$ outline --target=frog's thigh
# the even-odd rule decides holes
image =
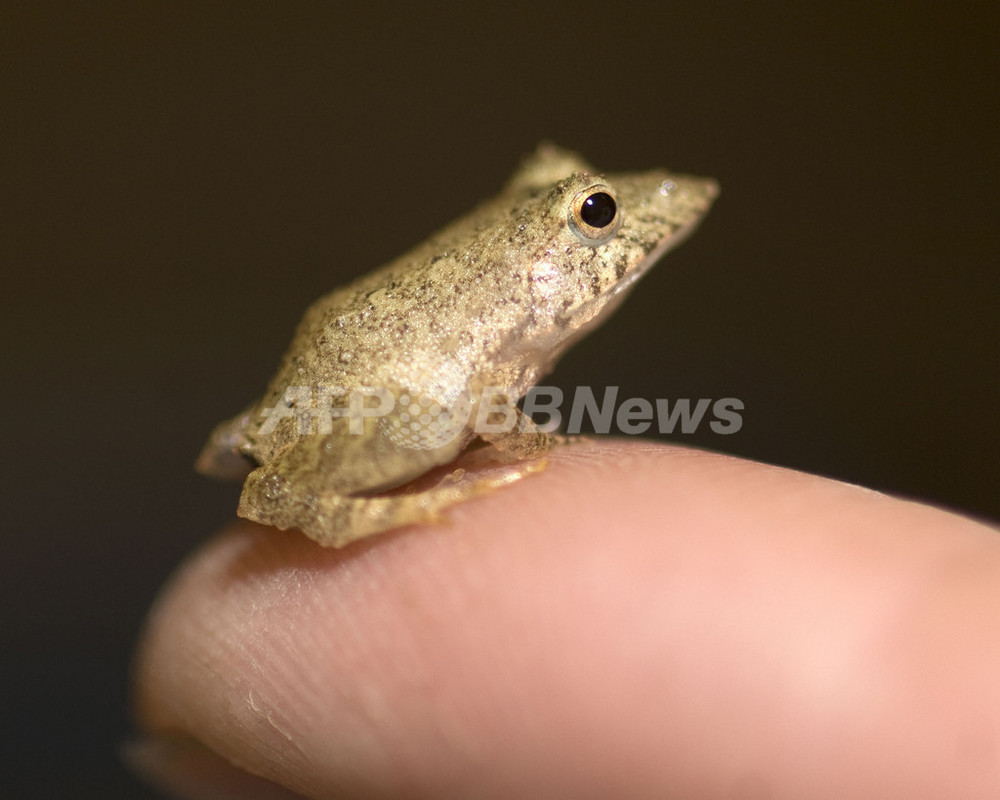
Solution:
[[[440,521],[445,508],[514,481],[537,469],[531,464],[522,469],[509,467],[484,476],[471,476],[462,469],[455,470],[430,489],[408,493],[360,497],[317,491],[280,477],[269,467],[259,468],[250,474],[245,482],[238,510],[241,517],[282,529],[297,528],[323,546],[341,547],[359,539],[409,524],[430,523]]]

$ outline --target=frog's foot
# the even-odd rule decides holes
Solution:
[[[544,461],[536,461],[520,464],[468,469],[461,467],[454,469],[429,488],[423,488],[424,479],[391,492],[372,496],[352,496],[298,489],[282,476],[265,467],[258,468],[247,477],[240,500],[238,514],[243,518],[282,529],[297,528],[322,546],[341,547],[357,540],[409,524],[428,524],[442,521],[444,509],[501,487],[544,468]]]
[[[480,434],[482,439],[492,445],[492,456],[496,461],[511,462],[540,458],[556,444],[561,441],[563,437],[540,431],[532,419],[517,408],[517,423],[510,431],[493,434]]]

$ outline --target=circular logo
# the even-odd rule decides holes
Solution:
[[[472,411],[471,395],[467,389],[446,408],[433,398],[414,390],[405,391],[397,397],[395,407],[391,413],[379,418],[379,423],[387,437],[399,447],[411,449],[435,449],[449,444],[463,431]]]

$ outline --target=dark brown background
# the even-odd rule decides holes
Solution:
[[[718,177],[724,193],[699,233],[651,273],[614,320],[565,359],[553,383],[621,386],[622,397],[740,397],[747,405],[739,435],[679,437],[682,441],[865,484],[994,519],[1000,518],[998,393],[997,48],[990,5],[904,4],[893,10],[771,4],[662,4],[656,13],[598,1],[526,9],[373,11],[292,4],[118,5],[103,2],[0,9],[0,257],[4,263],[3,658],[4,789],[20,797],[149,797],[118,765],[114,747],[129,731],[125,707],[129,651],[156,590],[183,556],[233,516],[237,489],[195,476],[190,465],[210,427],[261,390],[305,305],[324,291],[397,255],[498,187],[522,155],[544,137],[580,150],[603,169],[665,167]]]

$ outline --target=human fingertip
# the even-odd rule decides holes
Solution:
[[[273,782],[240,769],[191,737],[180,735],[161,735],[154,737],[146,737],[126,742],[120,749],[120,756],[128,768],[142,780],[168,797],[185,800],[300,800],[303,796]]]

